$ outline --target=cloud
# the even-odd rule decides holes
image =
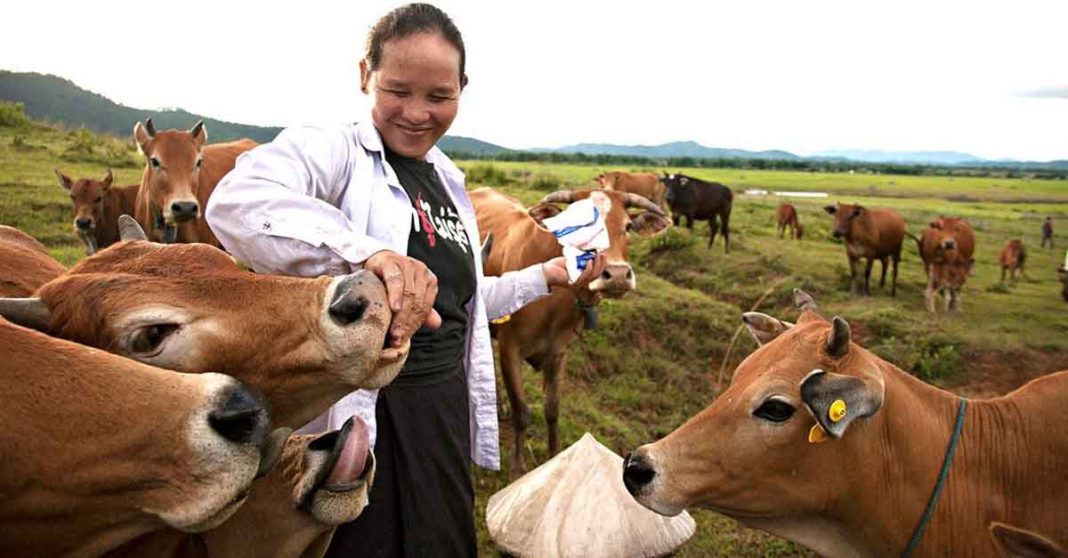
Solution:
[[[1027,91],[1021,92],[1019,96],[1037,98],[1059,98],[1068,99],[1068,86],[1061,86],[1059,87],[1048,87]]]

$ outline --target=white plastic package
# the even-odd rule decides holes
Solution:
[[[572,203],[563,211],[555,216],[545,219],[541,222],[556,238],[563,248],[563,254],[566,259],[566,267],[570,283],[574,283],[588,264],[596,254],[610,247],[610,240],[605,225],[605,218],[611,208],[611,200],[603,193],[594,191],[589,198]]]

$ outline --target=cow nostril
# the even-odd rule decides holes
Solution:
[[[80,229],[87,229],[91,227],[92,221],[88,218],[78,218],[75,222],[76,227]]]
[[[634,275],[633,271],[632,269],[628,269],[626,275],[626,279],[629,280],[633,279]]]
[[[230,395],[222,407],[210,413],[208,419],[210,426],[219,434],[226,439],[239,444],[245,444],[262,445],[269,427],[269,423],[262,399],[254,392],[243,386],[238,386]]]
[[[624,460],[623,480],[626,487],[631,494],[635,495],[639,492],[655,478],[656,472],[650,464],[642,457],[629,454]]]
[[[197,214],[198,210],[198,205],[196,202],[185,201],[181,202],[172,202],[171,207],[172,213],[178,216],[192,216]]]
[[[609,271],[607,269],[602,272],[601,277],[604,280],[610,280],[612,277]]]
[[[350,325],[362,319],[370,302],[364,296],[350,296],[346,293],[335,299],[329,308],[329,313],[337,323],[343,326]]]

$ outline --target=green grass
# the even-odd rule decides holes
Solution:
[[[801,287],[814,295],[826,314],[848,318],[860,342],[884,357],[936,384],[965,393],[992,394],[1010,389],[1039,374],[1068,367],[1068,307],[1061,301],[1055,269],[1063,259],[1063,251],[1038,250],[1038,227],[1044,215],[1053,214],[1063,238],[1068,239],[1068,182],[994,179],[915,177],[695,169],[685,172],[726,183],[739,192],[745,187],[792,190],[824,190],[835,194],[828,200],[796,202],[807,237],[800,242],[778,239],[773,225],[777,199],[737,197],[732,220],[732,254],[724,256],[721,237],[712,249],[707,248],[707,224],[699,223],[694,232],[673,228],[657,238],[632,242],[630,258],[638,274],[638,291],[621,300],[605,300],[600,307],[600,329],[586,333],[572,348],[561,398],[560,438],[566,447],[588,431],[619,454],[667,434],[714,399],[727,346],[740,324],[740,315],[771,289],[758,309],[790,320],[797,317],[791,303],[791,288]],[[928,315],[923,308],[923,273],[913,245],[906,245],[896,299],[876,287],[871,298],[854,297],[847,292],[847,265],[843,246],[829,239],[830,218],[820,208],[834,199],[894,208],[903,214],[911,231],[918,233],[931,218],[941,214],[966,216],[978,230],[977,268],[964,290],[964,315]],[[0,223],[19,227],[43,241],[60,261],[70,265],[84,253],[71,229],[72,212],[67,192],[60,187],[51,169],[59,167],[72,177],[104,175],[106,163],[73,159],[70,147],[86,143],[85,134],[26,125],[0,128]],[[470,187],[493,185],[531,204],[553,189],[592,187],[594,177],[607,168],[597,166],[471,162],[459,162],[470,174]],[[747,529],[710,511],[691,510],[698,524],[697,535],[680,550],[679,556],[796,556],[808,554],[778,538]],[[995,258],[1004,240],[1022,236],[1029,250],[1027,278],[1003,287]],[[535,420],[528,432],[528,453],[537,464],[548,460],[539,375],[528,371],[525,382]],[[474,470],[481,554],[494,553],[481,515],[489,496],[507,484],[506,473]],[[113,157],[125,142],[99,138],[88,158]],[[744,333],[730,358],[723,381],[729,381],[729,371],[755,347]],[[117,185],[139,181],[139,164],[114,167]],[[505,465],[510,459],[511,433],[506,402],[501,420]],[[947,202],[949,196],[968,196],[978,201]]]

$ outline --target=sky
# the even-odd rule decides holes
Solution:
[[[553,147],[582,142],[650,145],[691,139],[707,146],[756,150],[781,149],[801,155],[840,149],[900,151],[959,151],[989,159],[1068,160],[1068,43],[1064,39],[1068,2],[923,0],[691,1],[613,1],[557,0],[477,2],[452,0],[434,2],[452,17],[465,37],[469,83],[450,134],[474,137],[511,148]],[[127,106],[147,109],[173,107],[233,122],[285,126],[366,120],[369,100],[358,91],[358,68],[367,32],[376,19],[401,2],[250,1],[110,2],[36,0],[5,7],[5,15],[26,24],[8,24],[0,35],[0,69],[56,74]]]

